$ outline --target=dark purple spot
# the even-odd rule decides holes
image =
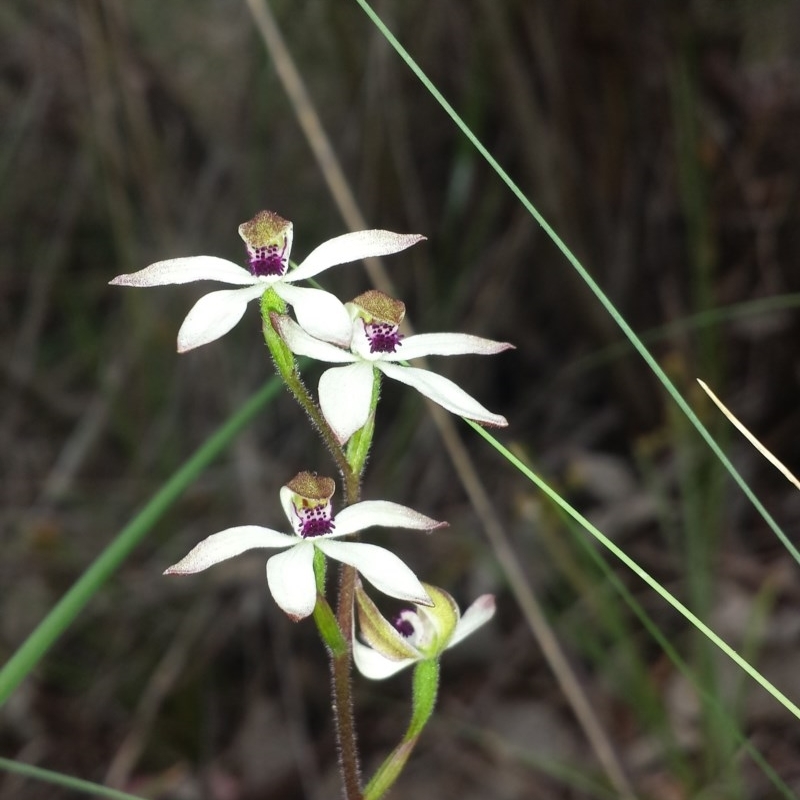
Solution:
[[[410,621],[405,616],[404,618],[402,611],[396,618],[393,623],[393,625],[400,634],[406,638],[408,638],[412,636],[414,632],[414,628]]]
[[[249,269],[252,274],[257,277],[262,277],[281,276],[285,274],[287,264],[284,261],[284,256],[286,249],[286,243],[284,239],[284,246],[279,250],[278,245],[274,243],[263,247],[248,248],[249,262]]]
[[[328,504],[307,508],[297,509],[298,516],[300,517],[300,536],[303,538],[311,538],[330,533],[334,530],[335,525],[332,516],[332,508],[329,502]]]
[[[402,341],[403,335],[398,332],[397,326],[386,323],[370,323],[365,325],[365,331],[369,344],[371,353],[394,353]]]

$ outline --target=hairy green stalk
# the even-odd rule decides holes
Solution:
[[[400,775],[424,728],[433,714],[437,697],[440,672],[439,659],[420,661],[414,668],[412,690],[413,707],[411,720],[408,728],[401,741],[376,771],[366,786],[364,793],[364,800],[378,800],[383,797]]]
[[[352,660],[351,647],[356,571],[353,567],[343,564],[340,569],[337,612],[335,616],[324,596],[323,568],[315,563],[315,571],[319,593],[313,616],[321,637],[328,650],[333,697],[332,707],[341,774],[346,800],[362,800],[360,764],[352,696]],[[314,425],[336,464],[343,482],[344,508],[359,501],[361,492],[361,474],[370,449],[374,427],[374,406],[367,426],[361,431],[355,448],[344,449],[325,418],[319,405],[310,394],[302,380],[295,357],[279,334],[275,322],[277,315],[285,313],[287,304],[270,288],[262,296],[260,305],[264,338],[279,375],[288,389]]]

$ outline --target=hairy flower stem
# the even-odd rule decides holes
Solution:
[[[359,754],[353,709],[351,676],[352,672],[352,640],[355,591],[357,574],[354,567],[343,564],[340,569],[337,617],[340,630],[347,643],[346,649],[340,654],[331,653],[330,664],[334,697],[334,714],[341,771],[347,800],[363,800],[360,778]],[[345,481],[345,505],[350,505],[358,501],[360,494],[361,474],[348,464],[349,481]]]
[[[415,668],[413,682],[413,711],[409,726],[402,740],[378,769],[365,788],[363,796],[365,800],[378,800],[384,796],[402,771],[435,707],[439,681],[439,667],[438,658],[419,662]]]
[[[296,401],[306,413],[317,430],[332,456],[341,475],[347,500],[346,505],[350,505],[358,500],[360,493],[359,475],[355,474],[349,463],[345,452],[340,444],[318,405],[311,396],[302,380],[293,354],[288,349],[273,325],[272,316],[286,311],[285,303],[275,294],[274,290],[268,290],[263,296],[261,302],[262,326],[264,338],[272,356],[276,369]]]
[[[352,640],[355,591],[357,572],[352,566],[342,565],[340,573],[337,619],[341,640],[326,630],[324,609],[318,601],[315,617],[322,637],[329,651],[333,698],[333,713],[340,767],[346,800],[363,800],[357,739],[353,709],[351,676],[352,670]],[[374,407],[377,403],[379,383],[376,379],[371,420],[361,433],[360,445],[352,454],[341,446],[317,403],[313,399],[302,381],[294,356],[288,349],[273,324],[274,316],[285,312],[285,304],[272,290],[262,296],[261,307],[264,337],[278,371],[286,386],[317,429],[335,461],[343,482],[344,508],[359,501],[361,492],[361,476],[369,451],[374,430]]]
[[[353,710],[351,673],[352,675],[352,639],[354,624],[354,609],[357,572],[352,566],[344,564],[340,568],[337,616],[340,631],[348,644],[343,653],[331,653],[330,664],[334,697],[334,715],[342,776],[347,800],[363,800],[363,793],[361,788],[359,755]],[[358,455],[348,459],[345,481],[345,507],[356,503],[360,499],[362,470],[370,447],[375,423],[368,427]]]
[[[360,768],[358,747],[353,708],[351,675],[352,671],[351,643],[353,618],[353,605],[356,571],[353,567],[343,564],[340,573],[338,617],[340,629],[344,635],[348,645],[342,654],[331,653],[330,665],[334,698],[333,709],[339,755],[339,761],[345,792],[346,800],[362,800],[363,796],[360,780]]]
[[[353,612],[356,578],[356,569],[343,563],[340,574],[337,616],[339,630],[344,642],[344,647],[332,645],[318,621],[318,628],[329,650],[333,697],[332,707],[340,767],[346,800],[363,800],[360,778],[360,765],[353,707],[351,678],[352,666],[352,646]],[[344,453],[316,404],[310,396],[297,371],[281,372],[286,385],[314,423],[332,454],[342,476],[345,498],[343,507],[351,505],[359,500],[361,488],[360,474],[351,468]]]
[[[318,406],[311,396],[301,379],[299,373],[295,370],[291,374],[282,376],[287,387],[313,423],[331,454],[341,475],[346,501],[342,507],[350,505],[358,501],[360,494],[360,479],[351,469],[343,449],[340,445]]]
[[[328,648],[333,697],[332,706],[340,768],[346,800],[363,800],[360,778],[360,767],[353,709],[351,677],[351,635],[345,636],[343,631],[352,631],[353,600],[341,601],[355,583],[355,569],[344,565],[340,577],[340,610],[349,608],[350,620],[348,627],[341,627],[323,595],[319,595],[314,612],[314,618],[321,636]]]

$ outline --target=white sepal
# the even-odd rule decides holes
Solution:
[[[461,617],[447,646],[452,647],[490,620],[494,615],[496,609],[495,596],[490,594],[485,594],[476,599]]]
[[[422,585],[413,572],[400,558],[390,551],[378,546],[360,542],[342,542],[327,538],[317,538],[314,544],[329,557],[354,567],[368,581],[383,593],[395,598],[422,605],[429,605],[431,601]]]
[[[231,261],[213,256],[196,256],[179,258],[157,262],[137,272],[120,275],[110,281],[111,285],[138,287],[147,287],[176,284],[182,284],[202,280],[213,280],[236,285],[248,285],[254,282],[253,276],[245,269]]]
[[[216,340],[232,329],[242,318],[249,302],[262,294],[269,287],[260,283],[256,285],[233,290],[223,290],[209,293],[200,298],[187,315],[179,331],[177,341],[177,351],[182,353]]]
[[[388,255],[399,252],[425,239],[425,237],[417,234],[400,234],[382,230],[365,230],[342,235],[326,241],[317,247],[297,268],[290,273],[293,281],[307,279],[333,266],[367,258]]]
[[[267,563],[267,578],[270,591],[279,607],[293,620],[297,621],[311,615],[316,603],[316,585],[313,568],[314,546],[310,541],[299,541],[295,538],[295,545],[284,552],[271,557]]]
[[[192,574],[206,569],[216,564],[252,549],[261,548],[286,548],[296,544],[296,538],[261,526],[237,526],[209,536],[198,544],[182,559],[167,569],[164,574],[177,575]]]
[[[428,531],[447,526],[448,523],[435,520],[405,506],[387,501],[361,501],[342,510],[336,516],[336,536],[344,536],[374,526],[406,528]]]
[[[367,645],[354,638],[353,643],[353,657],[356,667],[362,675],[372,680],[382,680],[390,677],[406,667],[412,665],[417,659],[390,660]]]
[[[336,367],[325,371],[320,378],[318,390],[320,407],[326,420],[336,436],[340,444],[347,442],[354,433],[365,425],[369,417],[372,401],[374,375],[372,366],[366,362],[360,361],[343,367]]]
[[[289,348],[294,354],[313,358],[317,360],[333,363],[351,363],[359,359],[353,354],[335,345],[312,336],[308,333],[290,317],[286,315],[280,315],[275,318],[275,327]]]
[[[349,347],[352,331],[352,322],[344,305],[332,294],[321,289],[298,287],[287,282],[274,283],[275,292],[293,308],[300,327],[313,337],[344,347]]]
[[[379,360],[374,365],[391,378],[412,387],[450,412],[489,425],[500,427],[507,426],[508,422],[503,416],[492,413],[453,382],[442,376],[430,371],[412,367],[408,367]]]
[[[381,355],[381,360],[397,361],[437,355],[447,356],[469,354],[492,355],[514,348],[512,344],[487,339],[467,334],[455,333],[431,333],[414,335],[403,339],[395,354]]]

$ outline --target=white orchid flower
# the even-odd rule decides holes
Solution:
[[[379,590],[390,596],[418,604],[427,604],[431,601],[422,585],[407,565],[395,555],[384,548],[361,542],[335,540],[373,526],[397,527],[430,531],[447,525],[399,504],[385,501],[364,501],[349,506],[334,516],[331,501],[335,486],[332,479],[302,471],[280,490],[280,501],[293,529],[293,534],[286,534],[264,527],[252,525],[234,527],[212,535],[201,542],[184,558],[164,571],[169,575],[193,574],[249,550],[257,548],[282,549],[286,551],[273,556],[267,561],[267,578],[269,589],[278,604],[295,622],[313,613],[317,595],[313,563],[315,547],[330,558],[350,565]]]
[[[420,661],[439,658],[443,652],[457,644],[491,619],[495,612],[495,597],[490,594],[480,596],[462,615],[453,597],[439,587],[423,584],[434,605],[427,607],[417,605],[415,610],[402,610],[393,623],[386,620],[359,583],[356,589],[356,599],[361,634],[368,644],[353,637],[353,657],[357,668],[367,678],[378,680],[387,678],[408,666]]]
[[[507,426],[505,417],[492,413],[450,380],[430,371],[397,363],[424,356],[468,354],[494,354],[513,348],[511,344],[458,333],[439,333],[414,335],[406,338],[397,330],[405,314],[405,305],[376,290],[370,290],[344,306],[348,313],[349,329],[343,340],[338,325],[325,326],[325,320],[319,320],[315,330],[309,330],[298,317],[299,324],[286,315],[273,316],[274,325],[293,353],[333,363],[345,363],[349,366],[331,368],[322,374],[319,384],[319,399],[321,410],[342,445],[367,422],[371,409],[375,367],[388,377],[411,386],[452,413],[492,426]]]
[[[214,280],[243,287],[236,289],[211,292],[200,299],[186,317],[178,333],[178,352],[184,352],[220,338],[240,321],[250,301],[260,297],[270,286],[287,303],[293,307],[297,318],[306,329],[316,335],[333,332],[342,338],[348,334],[350,323],[339,301],[329,293],[318,289],[296,287],[295,283],[312,277],[333,266],[366,258],[394,254],[426,238],[415,234],[404,235],[382,230],[367,230],[346,234],[324,242],[293,270],[288,269],[293,236],[293,224],[271,211],[261,211],[251,220],[239,226],[239,233],[246,245],[248,254],[248,270],[223,258],[211,256],[185,257],[158,262],[134,273],[120,275],[109,282],[113,285],[144,287],[187,283],[202,280]]]

